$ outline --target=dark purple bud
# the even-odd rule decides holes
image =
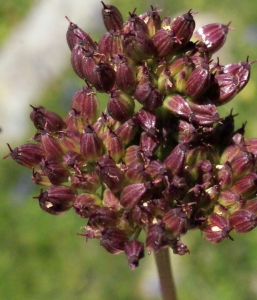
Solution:
[[[160,250],[168,247],[168,239],[167,239],[165,231],[164,226],[165,225],[160,222],[153,224],[151,224],[148,228],[148,230],[146,240],[146,247],[148,250],[149,255],[152,251],[156,252]]]
[[[180,208],[172,208],[168,213],[163,216],[162,221],[164,223],[165,229],[168,234],[169,239],[173,239],[179,237],[183,235],[187,232],[188,228],[188,220],[185,212]]]
[[[216,182],[214,182],[215,177],[213,165],[209,160],[200,160],[195,167],[196,175],[196,180],[199,184],[208,183],[211,185],[212,185]]]
[[[155,46],[153,42],[148,36],[148,35],[144,33],[139,31],[134,31],[136,32],[130,32],[125,34],[122,42],[124,53],[130,58],[134,61],[137,62],[151,58],[155,55],[155,50],[156,52]]]
[[[157,148],[158,144],[158,140],[156,138],[149,134],[145,132],[142,132],[140,138],[140,146],[144,156],[148,158],[152,157],[154,153]]]
[[[198,41],[203,44],[206,45],[208,52],[209,56],[216,52],[224,45],[229,28],[230,30],[229,26],[231,22],[230,21],[227,25],[216,23],[209,24],[202,27],[195,32],[194,31],[193,37],[193,41]]]
[[[245,204],[246,200],[242,199],[237,193],[232,190],[223,190],[222,192],[221,190],[218,200],[219,204],[220,204],[229,210],[230,213],[232,213],[242,208],[242,206]]]
[[[164,160],[164,163],[167,169],[170,170],[173,175],[178,175],[182,173],[183,173],[185,165],[186,157],[187,152],[188,148],[187,144],[178,144],[172,151],[168,157]]]
[[[191,97],[198,97],[205,92],[208,87],[210,83],[210,75],[209,68],[208,64],[203,64],[199,66],[192,72],[187,80],[185,91],[185,94]]]
[[[123,190],[120,197],[120,202],[122,206],[126,209],[129,209],[136,206],[143,198],[147,190],[145,183],[137,183],[135,184],[131,184],[126,186]]]
[[[257,174],[255,173],[250,173],[237,180],[235,184],[232,186],[232,190],[234,191],[245,199],[250,199],[254,197],[257,191]]]
[[[94,49],[89,46],[86,42],[82,40],[81,42],[76,43],[72,50],[71,55],[71,64],[74,71],[80,78],[85,79],[84,64],[85,64],[84,60],[84,56],[89,57],[87,56],[91,55],[91,57],[94,52]]]
[[[183,255],[187,253],[191,253],[190,252],[186,245],[184,244],[179,240],[176,239],[171,242],[170,246],[173,250],[173,252],[174,254]]]
[[[167,177],[167,170],[165,164],[157,160],[154,160],[150,162],[150,163],[146,168],[146,172],[153,180],[162,178],[163,179],[166,175]]]
[[[112,61],[115,67],[116,73],[116,84],[119,89],[128,94],[132,94],[135,90],[137,82],[136,79],[136,69],[134,65],[127,59],[125,55],[121,54],[116,54],[114,55],[113,56]]]
[[[245,152],[241,154],[240,154],[233,158],[230,164],[233,172],[233,179],[235,180],[247,174],[248,173],[254,172],[256,169],[256,159],[255,155],[250,152]]]
[[[88,43],[92,48],[96,49],[96,45],[93,41],[90,36],[79,27],[77,25],[70,21],[68,17],[65,18],[70,22],[66,35],[66,37],[67,43],[71,51],[74,48],[75,44],[81,41],[82,40]]]
[[[82,114],[80,115],[86,119],[88,123],[92,124],[96,121],[99,114],[99,102],[96,95],[94,91],[91,87],[87,86],[84,86],[84,87],[77,91],[73,97],[72,100],[71,108],[78,112]]]
[[[94,210],[90,215],[88,225],[92,227],[93,229],[102,230],[108,227],[115,227],[117,226],[118,218],[117,213],[113,210],[106,207],[105,207]]]
[[[92,194],[82,193],[75,198],[75,201],[73,205],[74,210],[80,217],[85,218],[89,218],[91,214],[92,214],[99,209],[100,209],[101,205],[101,201],[100,197],[96,194]]]
[[[13,160],[25,167],[29,168],[33,168],[38,166],[44,156],[44,152],[41,146],[34,144],[25,144],[20,146],[13,149],[11,147],[8,143],[7,145],[10,151],[11,152],[2,158],[4,159],[10,156],[11,156]]]
[[[98,176],[96,173],[97,172],[89,172],[86,174],[76,174],[71,177],[71,186],[77,189],[81,189],[85,192],[91,193],[95,193],[97,189],[101,186],[99,177]]]
[[[70,175],[69,171],[59,162],[59,160],[54,157],[50,156],[46,157],[48,158],[43,158],[40,163],[41,170],[43,171],[45,175],[47,175],[50,181],[53,185],[59,185],[62,183],[67,182]]]
[[[229,235],[229,233],[231,229],[229,219],[226,218],[215,213],[212,213],[209,219],[210,224],[205,227],[202,231],[204,239],[212,243],[218,243],[222,241],[223,239],[228,238],[232,240],[233,240]]]
[[[179,121],[178,119],[178,124],[173,124],[172,129],[174,125],[174,130],[172,130],[171,131],[172,136],[180,143],[186,143],[194,140],[198,135],[194,126],[190,123],[186,121],[180,119]]]
[[[155,215],[154,215],[152,207],[150,207],[148,206],[148,202],[146,202],[141,205],[136,205],[134,209],[133,210],[132,216],[135,223],[141,227],[148,226],[153,222]]]
[[[139,263],[139,260],[143,258],[144,256],[144,244],[136,240],[133,240],[125,243],[124,251],[126,256],[128,260],[128,263],[134,273],[135,268],[138,267]]]
[[[123,186],[125,178],[124,174],[120,169],[115,163],[113,159],[108,155],[101,156],[98,160],[96,168],[95,168],[97,173],[100,178],[113,193],[115,194],[123,189]]]
[[[81,133],[79,132],[75,129],[70,129],[68,128],[58,133],[59,143],[63,149],[72,151],[76,152],[80,152],[80,145]]]
[[[41,134],[41,139],[42,147],[47,156],[51,156],[56,158],[57,159],[61,160],[64,153],[64,152],[58,140],[51,135],[45,131],[44,130]]]
[[[144,21],[135,14],[136,10],[136,7],[132,13],[129,13],[130,17],[128,19],[124,24],[123,29],[124,33],[128,33],[138,31],[142,32],[148,35],[148,28]]]
[[[167,187],[162,193],[164,197],[169,203],[173,203],[173,201],[184,197],[188,191],[189,189],[189,187],[186,181],[185,177],[180,177],[176,175],[174,176],[173,176],[172,180]]]
[[[123,18],[118,8],[112,5],[107,5],[102,1],[100,2],[103,4],[102,13],[103,21],[107,31],[114,30],[114,31],[121,30],[123,27]]]
[[[103,206],[114,210],[115,211],[119,211],[121,208],[121,204],[120,206],[119,200],[112,192],[110,189],[105,189],[105,190],[103,194]]]
[[[107,107],[108,113],[116,120],[121,122],[125,122],[133,116],[135,104],[133,98],[127,94],[124,93],[119,90],[112,90],[109,97]]]
[[[124,251],[125,244],[128,240],[128,238],[125,231],[122,230],[118,228],[107,228],[102,231],[102,235],[100,239],[100,245],[104,247],[107,251],[113,254],[118,254]]]
[[[179,116],[188,120],[193,113],[188,103],[181,95],[177,94],[171,94],[164,99],[163,106],[173,113],[174,114]]]
[[[246,201],[243,208],[249,211],[250,211],[256,215],[257,213],[257,199],[252,199],[254,200]]]
[[[76,194],[75,190],[73,188],[66,186],[50,186],[44,193],[42,189],[41,192],[39,196],[33,198],[37,198],[39,200],[39,204],[42,210],[54,215],[59,215],[64,212],[70,209],[72,206],[74,202]]]
[[[106,32],[101,38],[98,45],[98,49],[99,53],[104,54],[107,60],[111,60],[111,59],[114,54],[118,54],[123,52],[122,49],[122,44],[121,33],[118,31],[109,31],[111,32]]]
[[[157,9],[152,6],[151,7],[152,10],[144,13],[139,16],[139,18],[143,20],[146,24],[148,28],[149,36],[152,37],[161,27],[161,19]]]
[[[231,215],[230,214],[229,219],[231,226],[236,233],[243,233],[248,232],[255,228],[257,224],[257,216],[253,213],[247,210],[243,209],[236,211]]]
[[[174,19],[170,25],[170,27],[176,37],[182,44],[182,45],[186,45],[189,41],[192,36],[193,33],[195,28],[195,22],[192,15],[196,13],[191,12],[191,8],[188,12]]]
[[[155,135],[156,133],[156,118],[155,114],[151,112],[144,108],[142,108],[137,112],[135,116],[135,120],[138,121],[138,122],[142,129],[152,135]]]
[[[97,159],[101,154],[103,149],[102,148],[102,143],[98,136],[96,134],[92,126],[91,125],[87,125],[84,129],[80,142],[80,149],[81,155],[85,156],[86,160],[89,162],[93,162],[97,160]]]
[[[134,138],[138,130],[138,126],[137,125],[134,121],[133,119],[129,119],[129,120],[125,122],[121,125],[115,130],[115,134],[122,140],[125,146],[129,144]]]
[[[155,110],[158,107],[162,105],[163,101],[163,97],[164,97],[157,88],[156,88],[150,83],[145,83],[141,84],[138,84],[136,88],[136,90],[134,94],[134,98],[139,102],[145,107],[151,111]]]
[[[129,165],[125,171],[125,174],[128,179],[130,182],[131,183],[143,183],[149,180],[149,177],[145,169],[143,164],[139,162],[137,162]]]
[[[30,105],[33,109],[33,110],[30,115],[30,118],[34,124],[35,127],[40,130],[45,130],[49,132],[56,132],[66,128],[66,124],[65,123],[61,117],[55,113],[46,109],[42,106],[34,107]]]
[[[233,176],[230,164],[227,162],[222,165],[216,165],[216,169],[218,169],[217,176],[218,184],[220,185],[221,189],[225,189],[223,190],[229,189],[232,187],[233,183]]]
[[[178,47],[179,43],[179,42],[173,31],[169,29],[161,29],[156,32],[156,34],[152,37],[152,41],[156,49],[156,50],[158,57],[166,57],[166,56],[174,54]]]
[[[107,136],[107,138],[103,140],[104,145],[108,152],[110,157],[116,162],[118,163],[122,157],[123,157],[125,152],[124,147],[123,141],[116,135],[114,131],[109,130]]]
[[[124,160],[125,160],[125,164],[128,165],[139,162],[140,163],[144,163],[143,154],[140,147],[141,146],[133,145],[126,149]]]

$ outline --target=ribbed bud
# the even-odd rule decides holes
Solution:
[[[113,131],[109,130],[107,135],[106,139],[103,139],[103,141],[105,148],[106,148],[109,155],[114,161],[118,163],[124,155],[125,151],[123,142]]]
[[[91,125],[87,125],[84,129],[80,142],[80,149],[81,155],[85,156],[87,162],[92,162],[96,161],[99,156],[101,155],[102,151],[102,143],[101,141],[96,134],[92,126]]]
[[[144,244],[136,240],[133,240],[125,243],[124,251],[126,256],[128,260],[128,263],[132,270],[133,272],[137,266],[138,267],[139,264],[139,260],[143,258],[144,256]]]
[[[84,61],[84,56],[86,55],[88,56],[90,52],[91,56],[94,52],[94,49],[89,46],[86,42],[82,40],[75,44],[75,45],[72,50],[71,55],[71,64],[74,71],[79,77],[83,79],[85,78],[85,74],[83,69]]]
[[[61,117],[55,113],[46,109],[42,106],[34,107],[30,105],[33,109],[33,110],[30,115],[30,118],[34,124],[35,127],[40,130],[45,130],[49,132],[56,132],[66,128],[66,124],[65,123]]]
[[[228,32],[230,23],[230,21],[227,25],[216,23],[209,24],[202,27],[195,32],[194,31],[193,37],[193,41],[198,41],[206,46],[208,51],[208,54],[211,55],[219,50],[224,44],[226,40],[226,36]]]
[[[120,202],[122,206],[126,209],[129,209],[136,206],[141,201],[147,190],[147,188],[145,183],[138,183],[134,184],[126,185],[122,192],[120,198]]]
[[[159,222],[155,224],[151,224],[148,228],[148,230],[146,240],[146,247],[148,250],[149,255],[152,251],[156,252],[160,250],[168,247],[168,242],[164,228],[164,225],[161,223]]]
[[[143,154],[140,147],[141,146],[133,145],[126,149],[125,154],[124,160],[126,165],[128,165],[139,162],[139,163],[143,163],[144,162],[143,158]]]
[[[236,233],[243,233],[248,232],[255,228],[257,224],[257,216],[253,213],[247,210],[243,209],[236,211],[231,215],[230,215],[229,219],[231,226]]]
[[[242,199],[235,191],[231,190],[223,190],[222,192],[221,190],[218,200],[219,204],[220,204],[229,210],[230,214],[231,213],[238,210],[242,208],[246,201],[247,200]]]
[[[221,242],[224,238],[228,238],[232,240],[233,240],[229,235],[229,233],[231,229],[229,219],[226,218],[215,213],[212,213],[209,219],[210,224],[205,227],[202,231],[204,239],[212,243],[217,243]]]
[[[68,150],[76,152],[79,152],[80,150],[80,145],[81,133],[75,129],[70,129],[68,128],[58,133],[59,143],[64,150],[64,151],[68,151]]]
[[[156,88],[150,83],[145,83],[141,84],[138,84],[136,88],[136,90],[134,94],[134,98],[139,102],[145,107],[151,111],[162,105],[163,101],[163,97],[164,97],[157,88]]]
[[[217,175],[217,179],[219,184],[221,188],[222,189],[226,190],[231,188],[233,184],[233,176],[230,164],[227,162],[222,165],[216,165],[216,169],[218,170]]]
[[[206,100],[200,104],[195,103],[193,102],[189,102],[189,105],[193,113],[190,117],[191,122],[197,125],[203,125],[208,126],[212,125],[220,120],[219,114],[216,107],[211,101],[207,100]]]
[[[157,160],[152,160],[148,166],[146,168],[146,173],[154,180],[165,179],[167,175],[167,169],[164,163],[161,162]]]
[[[54,215],[59,215],[64,212],[70,209],[72,206],[74,202],[76,193],[75,192],[71,187],[65,186],[50,186],[44,193],[42,189],[41,192],[39,196],[33,198],[37,198],[39,200],[39,204],[42,210]]]
[[[135,118],[135,119],[139,124],[142,129],[152,135],[155,135],[156,133],[156,118],[155,114],[147,110],[147,108],[142,108],[136,113]]]
[[[153,42],[148,36],[148,35],[142,32],[138,31],[134,32],[130,32],[125,34],[122,42],[124,53],[135,62],[140,62],[140,61],[148,59],[154,56],[156,50]]]
[[[100,178],[113,193],[115,194],[123,189],[123,186],[125,178],[124,173],[117,166],[112,158],[108,155],[104,155],[98,159],[96,168],[95,168],[97,173]]]
[[[186,155],[188,148],[187,144],[178,144],[172,151],[168,157],[164,160],[164,163],[167,169],[174,175],[180,175],[182,172],[183,174],[184,167],[185,167]]]
[[[121,33],[118,31],[108,31],[110,32],[106,32],[101,38],[98,44],[98,49],[99,53],[104,54],[106,59],[109,60],[111,60],[112,56],[117,54],[122,53],[122,42]]]
[[[115,134],[122,140],[125,146],[127,146],[134,138],[138,130],[138,126],[137,125],[133,120],[134,119],[129,119],[129,120],[125,122],[121,125],[115,130]]]
[[[84,87],[77,91],[73,97],[72,100],[71,108],[75,110],[77,113],[81,113],[81,115],[88,123],[92,124],[96,121],[98,116],[99,116],[99,102],[96,95],[94,91],[91,87],[87,86],[84,86]]]
[[[43,158],[40,163],[40,165],[41,169],[46,176],[48,176],[50,182],[54,185],[59,185],[65,182],[67,182],[70,175],[69,171],[65,168],[59,160],[54,157],[50,156],[46,157],[48,158]]]
[[[252,199],[257,191],[257,174],[255,173],[249,173],[244,176],[236,181],[236,183],[232,186],[232,190],[234,191],[245,199]]]
[[[238,146],[240,145],[233,144],[233,145],[226,147],[222,154],[220,159],[220,163],[226,163],[227,161],[230,162],[237,156],[243,154],[245,151],[244,147]]]
[[[149,177],[147,173],[143,164],[139,162],[137,162],[129,165],[125,171],[125,174],[130,183],[143,183],[149,180]]]
[[[107,207],[116,211],[119,211],[121,208],[121,204],[120,206],[119,200],[112,192],[110,189],[105,189],[104,193],[103,194],[103,206],[106,207]]]
[[[170,210],[169,211],[169,212],[163,216],[162,221],[164,223],[165,229],[168,233],[169,240],[170,239],[171,239],[179,237],[183,235],[187,232],[188,228],[188,220],[185,212],[180,208],[174,208]]]
[[[173,113],[174,114],[186,119],[189,120],[193,112],[190,107],[186,100],[180,95],[178,94],[171,94],[164,99],[163,106]]]
[[[159,14],[157,8],[153,8],[153,6],[151,6],[151,9],[153,10],[144,13],[139,16],[139,18],[143,20],[146,24],[148,28],[149,36],[150,37],[154,36],[154,35],[161,27],[161,19]]]
[[[102,1],[100,2],[103,4],[102,13],[103,21],[107,31],[114,30],[114,31],[121,30],[123,27],[123,18],[118,8],[112,5],[107,5]]]
[[[108,113],[116,120],[121,122],[125,122],[133,116],[135,104],[133,98],[127,94],[124,93],[119,90],[112,90],[109,97],[107,107]]]
[[[115,67],[116,75],[116,84],[119,89],[128,94],[132,94],[135,90],[137,84],[136,77],[136,69],[134,65],[127,59],[125,55],[121,54],[114,54],[112,58],[112,61]]]
[[[20,146],[13,149],[11,147],[8,143],[7,145],[10,151],[10,153],[5,156],[4,159],[10,156],[11,156],[14,161],[20,164],[25,167],[30,168],[38,167],[39,164],[44,156],[44,152],[41,146],[34,144],[25,144]]]
[[[195,22],[192,15],[191,8],[188,12],[174,19],[170,25],[170,27],[176,37],[181,43],[182,45],[186,45],[189,41],[192,36],[193,33],[195,28]]]
[[[238,155],[232,159],[231,164],[230,162],[233,173],[233,179],[235,180],[247,174],[248,173],[254,172],[256,169],[256,156],[249,152],[245,152],[242,154]]]
[[[126,22],[124,23],[123,30],[125,34],[130,32],[134,32],[137,31],[142,32],[148,35],[148,28],[144,21],[135,14],[136,9],[136,7],[132,13],[129,13],[130,16]]]
[[[113,254],[118,254],[124,251],[125,243],[126,243],[128,239],[126,234],[125,231],[122,230],[118,228],[107,228],[102,231],[102,235],[100,239],[100,245],[106,249],[109,252]]]
[[[249,139],[245,141],[245,145],[247,150],[248,151],[255,155],[256,157],[257,153],[257,138],[251,138],[253,139]]]
[[[98,208],[99,210],[101,206],[101,201],[100,197],[96,194],[92,194],[82,193],[75,198],[75,201],[73,205],[74,210],[80,217],[85,218],[89,218],[91,214],[95,212]]]
[[[156,49],[156,50],[158,57],[166,57],[166,56],[174,54],[179,44],[178,40],[173,31],[168,29],[161,29],[156,32],[156,34],[152,37],[152,41]]]
[[[118,220],[118,216],[116,212],[113,210],[106,207],[105,207],[94,210],[90,215],[88,225],[94,229],[98,230],[102,230],[109,227],[116,227],[117,225]]]
[[[58,140],[49,134],[45,131],[44,130],[41,134],[41,139],[42,147],[46,155],[49,156],[55,157],[57,159],[61,160],[64,153],[62,148]]]

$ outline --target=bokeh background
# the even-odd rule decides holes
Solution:
[[[5,300],[28,299],[78,300],[87,299],[93,300],[108,299],[158,300],[160,297],[153,255],[147,256],[140,262],[140,266],[133,274],[128,266],[124,255],[113,256],[100,247],[98,240],[90,240],[87,244],[84,238],[75,234],[82,232],[86,222],[71,211],[60,217],[54,217],[41,211],[36,200],[31,196],[38,196],[40,189],[30,183],[31,172],[8,159],[1,161],[0,170],[0,297]],[[2,157],[8,153],[7,142],[13,147],[23,144],[32,137],[35,131],[29,118],[30,109],[29,104],[40,105],[57,112],[64,117],[68,112],[72,96],[84,83],[75,76],[69,63],[70,55],[65,39],[65,35],[68,23],[64,16],[66,15],[97,40],[105,31],[100,15],[101,1],[85,0],[0,0],[0,153]],[[218,245],[212,245],[202,240],[199,232],[189,232],[183,240],[190,247],[191,254],[179,257],[172,254],[172,262],[179,300],[196,299],[252,300],[257,298],[257,229],[245,235],[233,235],[235,241],[226,240]],[[195,16],[198,28],[207,23],[218,22],[226,24],[230,21],[236,30],[229,31],[227,42],[217,55],[222,64],[239,61],[245,61],[249,54],[251,62],[257,58],[257,2],[249,0],[194,0],[162,0],[131,0],[109,1],[105,3],[117,5],[125,18],[136,6],[138,15],[149,9],[151,5],[162,8],[162,17],[169,15],[174,17],[191,9],[199,12]],[[236,122],[238,128],[247,120],[246,137],[257,137],[256,97],[257,65],[253,65],[250,83],[233,101],[220,110],[221,117],[227,115],[233,107],[233,113],[239,113]]]

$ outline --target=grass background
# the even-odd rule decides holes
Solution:
[[[76,235],[85,224],[85,220],[79,218],[71,211],[60,217],[54,217],[40,211],[36,200],[31,197],[39,194],[39,189],[30,183],[30,172],[13,163],[11,159],[1,161],[0,174],[0,191],[1,195],[0,208],[0,291],[1,299],[34,299],[41,300],[52,299],[56,300],[83,299],[97,300],[104,299],[150,299],[155,300],[160,299],[155,288],[157,284],[153,256],[147,256],[140,262],[140,266],[133,275],[123,254],[116,256],[111,255],[101,248],[97,240],[86,243],[84,238]],[[253,300],[257,298],[256,280],[257,276],[257,230],[247,234],[234,236],[235,242],[227,240],[218,245],[211,245],[201,239],[199,232],[189,232],[183,241],[190,247],[191,255],[180,257],[172,255],[179,300],[211,299],[237,300],[246,299]],[[257,59],[256,15],[257,3],[249,0],[243,1],[233,0],[219,1],[190,0],[170,1],[122,1],[111,1],[119,7],[124,17],[136,7],[138,15],[148,9],[151,4],[163,9],[162,16],[170,15],[174,16],[192,9],[199,12],[194,18],[208,22],[215,20],[226,24],[232,20],[231,26],[237,29],[228,33],[228,41],[218,55],[222,58],[221,63],[225,64],[236,61],[245,60],[248,54],[251,60]],[[239,113],[236,122],[238,127],[247,120],[246,137],[257,137],[256,94],[257,67],[253,64],[251,79],[246,88],[230,103],[220,110],[221,116],[226,115],[233,106],[235,113]],[[61,76],[46,89],[40,103],[44,106],[63,115],[67,113],[72,94],[84,83],[75,76],[70,65]],[[2,0],[0,7],[0,47],[27,13],[33,4],[33,0]],[[33,134],[34,130],[31,124],[31,132],[24,133],[24,142]],[[94,34],[99,36],[104,32]],[[7,153],[1,153],[2,157]]]

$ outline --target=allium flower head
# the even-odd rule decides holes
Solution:
[[[138,266],[146,248],[149,253],[170,247],[174,253],[182,255],[190,251],[183,243],[181,238],[192,229],[199,229],[204,239],[212,243],[218,243],[227,238],[232,240],[231,232],[241,233],[250,231],[257,226],[257,159],[257,139],[244,140],[244,127],[235,131],[233,113],[224,118],[219,116],[217,107],[230,101],[242,90],[249,80],[251,64],[248,60],[224,65],[212,60],[212,54],[222,47],[226,40],[230,24],[209,24],[195,31],[194,11],[190,10],[172,21],[170,17],[161,18],[158,10],[153,7],[148,11],[138,16],[135,8],[125,22],[117,7],[103,3],[102,16],[107,31],[97,43],[85,32],[70,20],[66,37],[71,53],[71,64],[75,72],[85,83],[72,99],[71,108],[65,119],[41,106],[33,107],[30,117],[37,131],[32,142],[13,149],[8,143],[10,153],[5,156],[32,170],[32,181],[36,184],[43,186],[37,199],[42,210],[54,215],[58,215],[70,209],[85,220],[85,239],[99,239],[101,245],[112,254],[124,252],[132,269]],[[106,93],[107,108],[100,113],[97,92]],[[140,235],[143,230],[146,234],[145,242]]]

